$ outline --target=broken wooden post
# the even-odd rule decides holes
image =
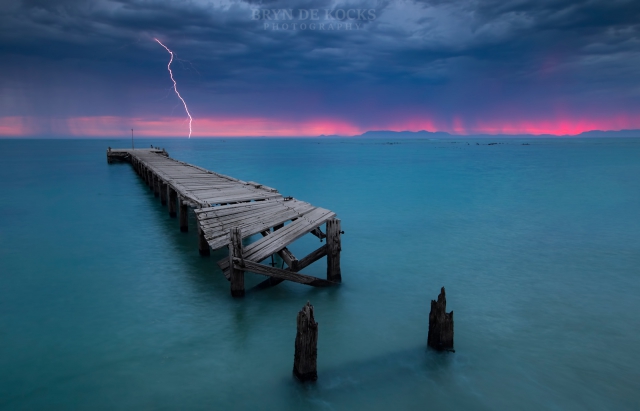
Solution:
[[[341,248],[341,219],[333,218],[326,221],[327,258],[327,281],[341,282],[340,254]]]
[[[202,256],[209,256],[210,254],[210,250],[209,245],[205,237],[205,235],[204,231],[201,227],[199,221],[198,224],[198,233],[199,243],[198,241],[199,254]]]
[[[244,271],[236,267],[236,263],[234,263],[234,258],[238,258],[242,260],[242,255],[243,251],[241,229],[238,227],[234,227],[230,229],[229,258],[230,281],[231,293],[232,297],[243,297],[245,293],[244,284]]]
[[[169,213],[170,217],[176,218],[177,214],[177,195],[176,191],[172,189],[168,184],[167,186],[168,208]]]
[[[431,308],[429,316],[428,346],[434,349],[442,351],[442,350],[453,351],[453,337],[454,333],[453,324],[453,311],[446,313],[446,300],[445,289],[443,286],[437,300],[431,300]]]
[[[180,213],[179,217],[179,221],[180,231],[183,232],[188,232],[188,206],[180,197],[179,202],[179,206],[180,208],[179,213]]]
[[[163,182],[161,182],[160,189],[160,196],[162,206],[167,204],[167,184]]]
[[[308,302],[297,315],[297,330],[296,334],[293,373],[300,381],[317,381],[317,352],[318,330],[318,323],[314,320],[313,306]]]

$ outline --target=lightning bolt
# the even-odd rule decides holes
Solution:
[[[188,109],[187,105],[185,101],[180,94],[177,89],[177,84],[175,80],[171,69],[171,65],[174,59],[174,55],[172,51],[156,38],[153,39],[159,43],[163,47],[164,47],[171,56],[167,67],[170,74],[170,77],[174,85],[174,90],[176,94],[182,102],[186,112],[189,118],[189,138],[191,137],[192,131],[192,123],[193,119]]]

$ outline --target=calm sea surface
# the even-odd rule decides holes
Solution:
[[[164,146],[172,157],[245,180],[258,181],[283,193],[335,211],[343,225],[342,286],[322,290],[286,282],[272,289],[248,293],[244,299],[231,299],[228,283],[215,264],[227,250],[199,257],[193,216],[186,234],[128,164],[106,164],[106,147],[128,147],[128,140],[0,140],[0,409],[5,410],[507,410],[639,410],[640,406],[640,139],[521,140],[395,140],[299,139],[138,140],[138,146]],[[296,314],[308,299],[314,306],[319,329],[317,384],[299,385],[292,377]],[[426,350],[429,303],[445,285],[449,309],[455,312],[455,354],[439,354]],[[299,257],[322,244],[310,235],[290,248]],[[310,275],[325,276],[325,259],[306,269]],[[248,286],[264,277],[247,275]]]

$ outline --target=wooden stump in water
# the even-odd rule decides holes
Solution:
[[[431,309],[429,317],[428,346],[434,349],[442,351],[442,350],[453,351],[453,337],[454,333],[453,322],[453,311],[446,313],[446,297],[444,288],[443,286],[437,300],[431,300]]]
[[[308,302],[297,315],[297,330],[295,342],[295,349],[293,373],[300,381],[317,381],[317,351],[318,329],[318,323],[314,321],[313,306]]]

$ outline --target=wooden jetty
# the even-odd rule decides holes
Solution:
[[[341,282],[340,257],[342,232],[339,220],[334,212],[290,197],[283,197],[276,189],[251,181],[247,182],[170,158],[164,149],[109,149],[106,154],[108,162],[127,161],[167,207],[171,217],[178,217],[180,230],[188,232],[188,212],[193,209],[198,223],[199,249],[200,255],[209,255],[210,251],[225,247],[229,248],[229,257],[219,260],[218,264],[226,278],[230,281],[231,295],[244,296],[244,272],[252,272],[270,277],[260,284],[260,288],[276,285],[285,280],[313,286],[330,286]],[[286,247],[308,233],[327,240],[325,244],[301,259],[297,259]],[[327,269],[326,280],[298,272],[326,255]],[[279,268],[261,263],[275,254],[279,255],[288,267]],[[257,234],[263,235],[260,239],[244,246],[242,241]],[[323,233],[322,224],[326,227]]]

